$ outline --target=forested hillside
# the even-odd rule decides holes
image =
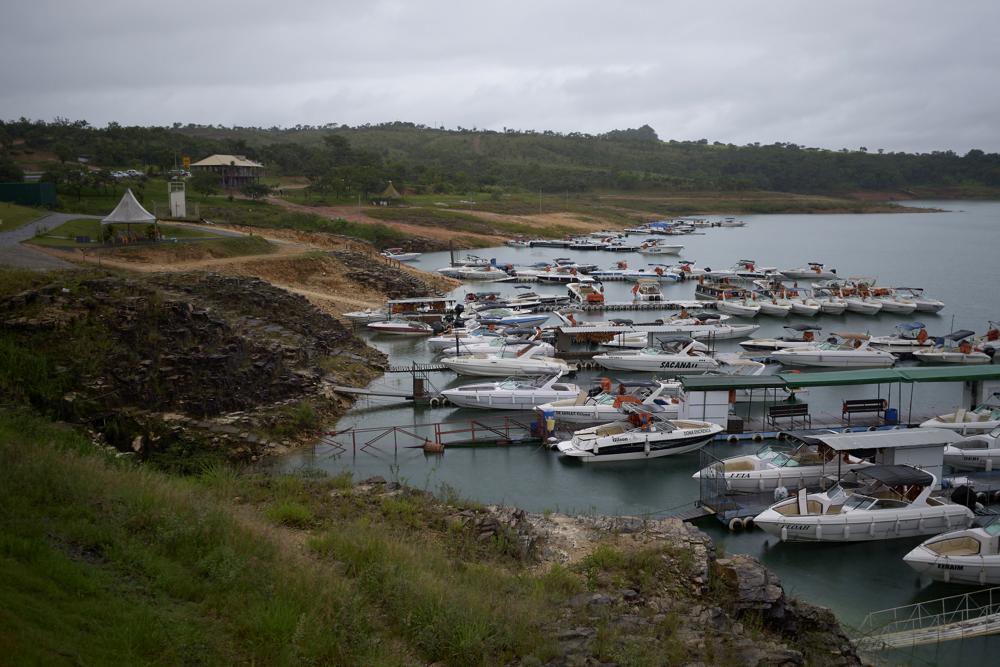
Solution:
[[[443,130],[403,122],[355,127],[336,125],[268,129],[175,124],[171,127],[91,127],[85,122],[60,120],[50,123],[25,119],[0,123],[0,172],[24,151],[48,151],[65,163],[83,155],[102,167],[138,166],[166,170],[184,154],[197,158],[214,152],[243,154],[266,163],[270,175],[299,175],[308,177],[318,190],[372,192],[389,180],[411,192],[463,192],[497,188],[576,192],[598,189],[705,191],[769,190],[802,193],[834,193],[963,187],[967,190],[1000,188],[1000,154],[972,150],[961,156],[949,151],[924,154],[890,153],[864,147],[834,151],[785,143],[739,146],[704,140],[695,142],[663,141],[650,126],[595,135],[527,131]]]

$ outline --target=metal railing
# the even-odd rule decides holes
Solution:
[[[996,587],[873,612],[866,616],[859,629],[860,638],[855,642],[860,650],[876,651],[929,644],[992,634],[1000,632],[1000,587]]]
[[[513,445],[536,441],[536,424],[528,420],[505,417],[500,420],[471,420],[467,422],[446,422],[377,427],[351,428],[329,432],[319,441],[323,444],[344,451],[349,450],[353,452],[390,449],[395,452],[400,448],[419,448],[428,443],[446,446],[474,446]]]

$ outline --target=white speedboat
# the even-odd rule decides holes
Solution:
[[[598,288],[591,282],[573,282],[568,284],[567,288],[571,299],[579,303],[588,304],[600,304],[604,303],[603,285]]]
[[[526,247],[530,247],[531,245],[530,241],[526,240],[518,239],[510,239],[505,241],[505,245],[509,247],[519,247],[517,248]]]
[[[896,335],[876,336],[869,339],[870,345],[878,349],[883,349],[898,355],[910,354],[916,350],[934,347],[934,341],[926,332],[925,325],[921,322],[900,323],[895,326],[897,331]]]
[[[486,266],[470,266],[458,267],[454,269],[449,277],[471,281],[484,281],[504,279],[510,277],[507,273],[496,266],[488,265]]]
[[[515,357],[526,351],[530,345],[538,348],[537,354],[541,356],[552,356],[556,353],[554,347],[549,343],[538,341],[530,341],[522,339],[503,337],[479,337],[480,342],[463,342],[458,345],[453,344],[449,347],[442,350],[450,356],[483,355],[495,355],[503,357]]]
[[[384,257],[394,260],[403,262],[404,261],[413,261],[420,257],[421,253],[411,252],[406,252],[401,248],[390,248],[379,253]]]
[[[572,283],[593,283],[595,278],[583,274],[574,267],[568,266],[556,266],[542,271],[536,275],[538,282],[550,284],[561,284],[568,285]]]
[[[944,452],[944,463],[956,470],[989,471],[1000,469],[1000,425],[989,432],[970,436],[954,442],[946,446]]]
[[[883,302],[868,296],[854,294],[850,295],[845,295],[843,299],[846,305],[846,309],[851,312],[864,315],[875,315],[881,312],[883,308]]]
[[[715,423],[690,420],[671,420],[661,418],[647,406],[629,408],[629,418],[574,432],[572,439],[558,443],[557,448],[561,455],[587,463],[639,460],[649,459],[695,451],[703,446],[724,429]]]
[[[509,378],[503,381],[466,385],[446,390],[441,393],[455,406],[489,409],[516,410],[531,410],[544,403],[574,398],[580,394],[580,389],[577,385],[560,381],[563,373],[557,373],[551,376],[527,379]]]
[[[478,322],[486,324],[498,324],[512,326],[536,326],[545,323],[550,317],[548,313],[534,313],[525,310],[499,307],[495,307],[477,311],[474,316]]]
[[[937,482],[933,474],[907,465],[875,465],[857,469],[852,474],[860,481],[839,483],[822,493],[807,494],[803,488],[796,495],[775,504],[754,518],[754,524],[783,541],[816,542],[852,542],[904,538],[937,534],[943,531],[970,526],[975,514],[968,508],[930,495]]]
[[[674,245],[655,242],[653,243],[643,243],[639,248],[638,252],[643,254],[660,256],[665,255],[679,255],[685,246],[681,245]]]
[[[906,554],[902,560],[919,573],[941,582],[987,586],[1000,586],[1000,521],[995,520],[982,527],[973,527],[941,534],[927,540]]]
[[[814,344],[813,346],[778,350],[770,354],[770,358],[786,366],[801,367],[845,368],[851,369],[866,368],[887,368],[894,365],[896,358],[890,353],[883,350],[877,350],[870,347],[867,341],[855,335],[849,336],[840,335],[850,341],[843,344],[826,342]]]
[[[759,307],[760,314],[772,317],[787,317],[792,310],[792,303],[786,299],[775,297],[759,297],[756,302]]]
[[[820,280],[837,279],[837,274],[835,270],[827,270],[822,263],[814,262],[810,262],[804,267],[799,267],[780,271],[781,274],[790,279],[799,280]]]
[[[387,321],[377,322],[372,322],[366,325],[366,328],[382,334],[387,334],[409,336],[431,336],[435,333],[433,328],[429,323],[411,319],[394,318]]]
[[[716,308],[721,312],[738,317],[751,318],[756,317],[761,311],[761,305],[756,301],[749,298],[735,299],[724,298],[716,302]]]
[[[693,475],[694,479],[721,479],[728,491],[736,493],[755,493],[775,490],[779,487],[794,490],[819,486],[824,477],[839,472],[849,472],[872,464],[846,453],[839,458],[836,452],[814,438],[807,436],[788,433],[785,446],[767,445],[752,454],[727,458],[704,468]]]
[[[350,321],[360,323],[369,323],[386,321],[389,317],[388,313],[383,309],[369,309],[344,313],[344,317]]]
[[[721,221],[717,226],[724,228],[737,228],[746,226],[746,221],[738,220],[734,218],[728,217]]]
[[[582,393],[574,397],[555,401],[538,406],[537,410],[544,415],[552,414],[557,422],[579,424],[606,423],[622,417],[622,406],[632,404],[660,406],[666,419],[672,419],[678,416],[681,399],[682,387],[680,382],[662,381],[621,381],[617,391],[613,390],[611,381],[604,377],[597,392]]]
[[[464,347],[468,345],[487,344],[496,339],[504,337],[500,328],[492,328],[477,323],[473,326],[455,328],[428,339],[427,344],[429,349],[433,352],[438,352],[450,350],[454,351],[458,347]]]
[[[821,313],[828,315],[841,315],[847,310],[848,306],[845,300],[840,296],[832,294],[826,294],[822,295],[818,295],[814,298],[819,304]]]
[[[782,349],[811,347],[816,344],[815,332],[819,331],[821,327],[803,324],[787,325],[783,328],[788,332],[784,336],[777,338],[756,339],[752,338],[738,343],[742,348],[749,351],[774,351]]]
[[[501,377],[535,375],[552,375],[558,373],[567,373],[571,370],[565,360],[542,356],[536,352],[538,347],[534,346],[516,357],[505,357],[492,354],[480,354],[442,358],[441,363],[460,375],[492,377]]]
[[[945,303],[939,300],[928,297],[924,294],[923,288],[901,287],[896,287],[895,292],[899,295],[905,297],[915,303],[917,312],[926,312],[935,313],[940,311],[945,307]]]
[[[1000,426],[1000,403],[996,402],[998,397],[995,393],[991,401],[980,405],[970,410],[959,408],[955,412],[939,415],[920,424],[920,428],[942,428],[952,430],[964,435],[986,433]]]
[[[791,313],[795,315],[807,317],[815,317],[822,311],[821,303],[814,298],[805,296],[789,298]]]
[[[895,291],[887,288],[873,288],[871,291],[871,297],[882,304],[882,312],[896,314],[911,314],[916,310],[917,305],[914,301],[895,293]]]
[[[704,353],[705,346],[687,337],[677,336],[668,336],[660,340],[661,345],[657,348],[652,347],[635,350],[629,349],[605,352],[594,356],[593,360],[605,368],[612,370],[668,372],[674,375],[683,374],[700,374],[720,369],[720,365],[718,361]]]
[[[664,300],[664,296],[659,285],[659,281],[647,279],[639,279],[632,288],[633,301],[637,303],[659,302]]]
[[[981,350],[974,349],[971,342],[974,332],[970,330],[959,330],[938,338],[934,339],[934,346],[913,351],[913,357],[922,363],[941,365],[977,365],[988,364],[992,362],[992,357]]]

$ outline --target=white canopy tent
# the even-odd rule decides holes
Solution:
[[[102,219],[101,225],[116,224],[154,224],[156,221],[156,217],[147,211],[137,200],[129,188],[115,209],[107,216]]]

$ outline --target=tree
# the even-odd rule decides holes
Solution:
[[[0,152],[0,182],[19,182],[23,180],[24,176],[23,171],[6,153]]]
[[[198,193],[205,195],[212,195],[219,191],[219,177],[213,173],[208,171],[198,170],[192,176],[189,181],[191,188]]]

